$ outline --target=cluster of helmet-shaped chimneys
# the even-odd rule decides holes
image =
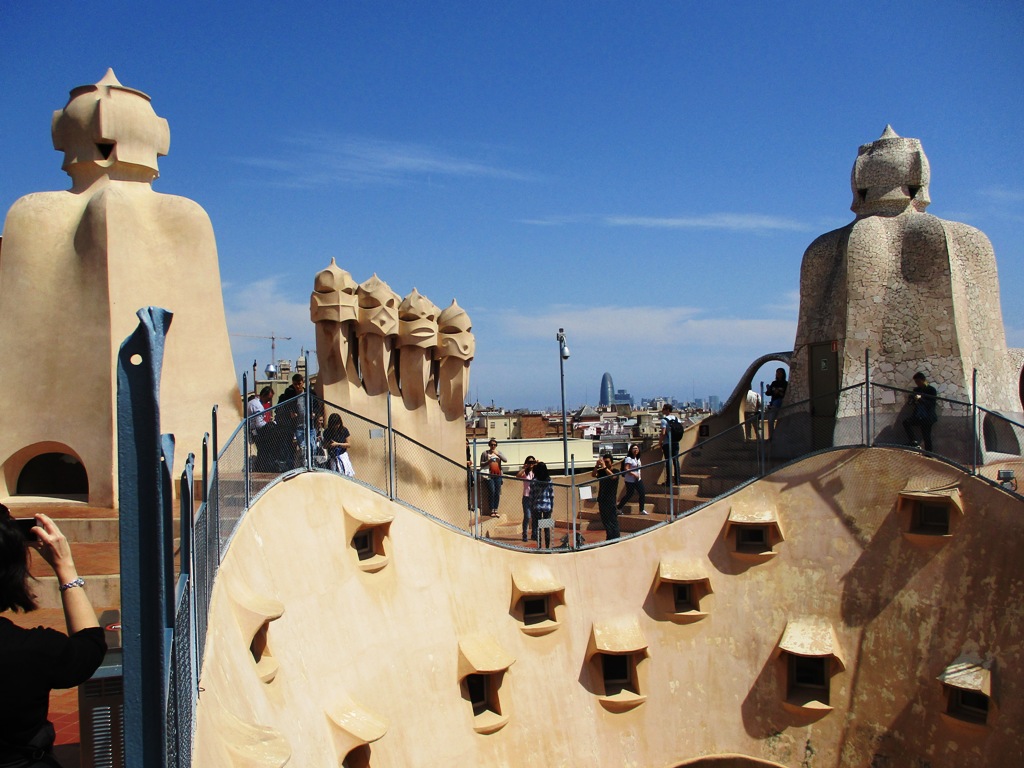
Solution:
[[[341,405],[350,403],[349,390],[355,387],[371,397],[387,394],[400,397],[408,411],[422,408],[430,401],[437,401],[448,420],[461,419],[468,390],[469,366],[476,349],[469,315],[454,301],[443,311],[415,289],[403,299],[375,274],[360,285],[332,259],[331,264],[315,276],[309,315],[317,327],[317,347],[324,398]]]

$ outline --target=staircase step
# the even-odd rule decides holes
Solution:
[[[120,606],[120,577],[117,573],[105,575],[83,575],[86,583],[84,588],[94,606]],[[37,583],[33,585],[37,600],[40,609],[62,609],[62,604],[56,577],[50,576],[37,578]]]
[[[76,541],[71,545],[77,571],[82,577],[115,574],[119,572],[120,566],[119,545],[115,542],[104,541],[98,542],[88,542]],[[40,580],[44,577],[52,577],[53,571],[47,562],[36,552],[32,552],[31,556],[30,571],[31,575]]]

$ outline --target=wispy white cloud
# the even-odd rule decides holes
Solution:
[[[980,194],[988,198],[999,201],[1017,203],[1024,202],[1024,190],[1016,189],[1010,189],[1003,187],[994,187],[981,190]]]
[[[701,215],[670,217],[628,216],[621,215],[605,217],[604,223],[611,226],[666,229],[707,229],[750,232],[779,231],[811,231],[812,227],[805,223],[782,217],[751,213],[714,213]]]
[[[226,316],[236,368],[241,371],[250,370],[254,359],[260,372],[271,359],[272,336],[276,337],[276,358],[295,360],[302,348],[309,350],[314,348],[314,327],[310,320],[308,299],[300,301],[286,296],[281,278],[272,276],[251,283],[238,285],[225,283],[224,288]],[[311,364],[315,367],[315,355],[311,355]]]
[[[587,215],[550,215],[533,218],[521,219],[519,223],[541,226],[560,226],[585,223],[594,220],[595,217]]]
[[[528,340],[553,338],[554,329],[565,328],[576,343],[608,345],[627,350],[633,349],[643,354],[644,350],[668,347],[747,347],[753,344],[784,348],[791,344],[795,333],[795,319],[720,317],[702,317],[703,310],[694,307],[622,306],[567,306],[553,307],[541,313],[506,310],[499,313],[501,326],[507,337]]]
[[[799,289],[783,293],[779,297],[777,302],[768,303],[764,305],[764,309],[772,312],[785,313],[790,313],[795,317],[799,311],[800,297]]]
[[[714,213],[697,215],[672,217],[663,217],[624,215],[551,215],[522,219],[522,223],[541,226],[561,226],[579,224],[599,224],[604,226],[655,229],[697,229],[760,233],[772,231],[784,231],[807,232],[821,230],[818,226],[783,217],[752,213]]]
[[[366,137],[321,133],[301,135],[288,140],[276,157],[241,157],[238,161],[279,175],[273,182],[285,186],[305,188],[342,184],[357,185],[397,185],[454,178],[481,178],[523,182],[537,180],[535,175],[499,166],[478,158],[461,157],[439,148],[417,143],[398,142]]]

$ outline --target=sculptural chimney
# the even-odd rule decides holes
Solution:
[[[85,495],[93,505],[112,506],[117,504],[116,358],[120,344],[137,326],[136,310],[155,305],[174,313],[165,351],[161,384],[162,430],[176,435],[176,473],[190,451],[199,455],[204,432],[209,432],[211,407],[219,403],[223,431],[235,427],[242,413],[231,359],[214,235],[208,215],[194,201],[153,191],[152,182],[159,176],[158,159],[169,151],[169,123],[155,113],[147,94],[122,85],[110,69],[98,83],[73,89],[66,106],[53,114],[51,138],[73,183],[69,191],[30,194],[15,202],[5,219],[0,255],[0,359],[5,361],[0,377],[10,398],[0,438],[0,495],[32,494]]]
[[[845,389],[866,381],[865,359],[869,360],[872,389],[873,432],[881,442],[906,442],[901,423],[913,375],[921,370],[944,398],[970,402],[974,397],[974,370],[978,370],[976,404],[1020,420],[1020,350],[1007,350],[1000,304],[995,256],[988,238],[976,228],[924,213],[929,204],[930,165],[919,140],[901,137],[888,125],[879,139],[860,147],[851,175],[854,222],[817,238],[805,252],[801,268],[800,309],[787,402],[813,401],[806,424],[791,423],[786,438],[794,455],[807,449],[828,447],[839,430],[859,428],[862,389]],[[971,410],[940,402],[940,421],[935,430],[947,456],[972,445]],[[1019,452],[1018,440],[1010,433],[999,439],[994,424],[977,427],[986,433],[979,450],[990,453]]]

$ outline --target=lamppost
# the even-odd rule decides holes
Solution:
[[[559,357],[561,392],[561,403],[563,435],[563,449],[564,471],[567,475],[569,472],[567,433],[567,423],[565,401],[564,361],[568,359],[570,355],[563,328],[559,328],[556,338],[559,344]]]

